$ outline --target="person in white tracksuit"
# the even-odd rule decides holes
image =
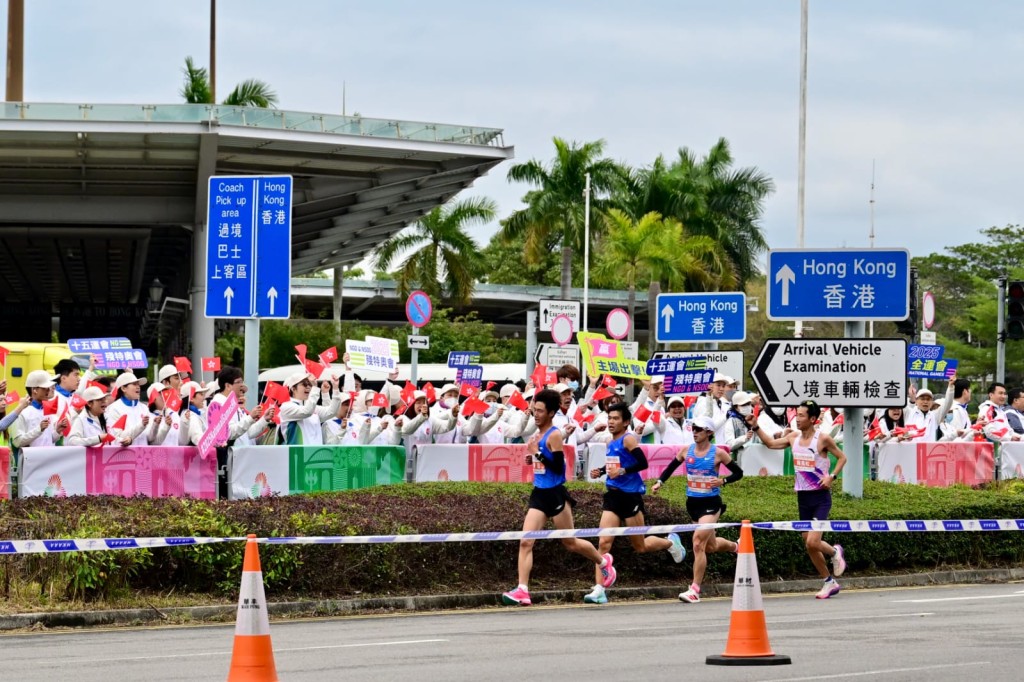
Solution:
[[[288,377],[285,381],[285,386],[289,391],[291,399],[280,407],[279,413],[278,442],[289,445],[323,445],[322,424],[336,417],[341,400],[337,377],[332,377],[331,381],[324,381],[321,387],[316,384],[317,379],[311,374],[300,372]],[[329,404],[322,407],[318,405],[322,392],[331,392],[331,400]]]

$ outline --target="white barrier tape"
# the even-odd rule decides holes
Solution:
[[[753,523],[754,528],[763,530],[847,532],[963,532],[1024,530],[1024,519],[1000,519],[980,520],[970,519],[965,520],[866,520],[804,521],[766,522]]]
[[[550,530],[430,534],[386,535],[364,536],[326,536],[258,538],[257,542],[271,544],[380,544],[465,542],[533,539],[588,538],[606,536],[620,536],[677,533],[686,533],[704,529],[715,529],[740,526],[738,523],[715,523],[713,524],[683,524],[673,525]]]
[[[145,537],[141,538],[56,539],[36,540],[0,540],[0,555],[9,554],[60,553],[86,551],[104,551],[149,548],[190,546],[241,541],[245,541],[245,537]]]

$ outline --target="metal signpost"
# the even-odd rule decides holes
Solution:
[[[292,176],[213,176],[209,178],[207,217],[207,252],[205,316],[209,318],[245,319],[245,375],[251,382],[259,375],[259,319],[288,319],[290,315],[292,198]],[[258,396],[258,390],[248,393],[248,406],[253,407]]]
[[[416,335],[420,329],[428,324],[432,316],[432,302],[428,294],[422,291],[418,290],[410,293],[407,299],[405,307],[407,319],[412,327],[413,331],[413,336],[408,337],[408,345],[411,350],[411,360],[410,375],[412,383],[418,383],[418,355],[419,349],[429,349],[429,337]]]
[[[744,292],[711,292],[707,293],[671,293],[658,295],[657,300],[658,319],[656,329],[656,342],[661,343],[672,343],[676,342],[697,343],[742,342],[746,337],[746,300]]]

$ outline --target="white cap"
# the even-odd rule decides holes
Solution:
[[[665,377],[662,375],[652,375],[650,378],[650,382],[653,386],[653,384],[663,384]]]
[[[26,379],[25,384],[26,388],[52,388],[55,384],[55,377],[45,370],[36,370],[29,373]]]
[[[119,390],[130,384],[137,383],[141,386],[147,384],[147,379],[144,377],[136,377],[132,372],[125,372],[117,377],[114,387]]]
[[[563,383],[558,383],[550,389],[559,394],[564,392],[573,390],[569,386]]]
[[[453,392],[459,393],[459,388],[455,384],[449,383],[443,386],[440,391],[436,393],[437,397],[443,397],[446,393]]]
[[[86,389],[81,395],[82,399],[86,402],[90,402],[96,400],[106,397],[108,394],[98,387],[92,386]]]
[[[216,393],[218,389],[219,385],[217,381],[211,381],[203,387],[201,387],[200,392],[202,392],[208,396],[210,396]]]
[[[517,389],[515,385],[511,383],[506,383],[500,390],[500,398],[510,397]]]
[[[193,381],[183,382],[179,390],[179,392],[181,397],[189,397],[196,393],[204,393],[204,390],[198,382]]]
[[[733,394],[731,401],[734,406],[738,406],[750,404],[752,401],[752,397],[750,394],[743,391],[738,391]]]
[[[480,400],[485,400],[489,397],[493,397],[496,400],[500,400],[500,396],[499,396],[498,392],[492,390],[488,390],[483,392],[479,395]]]
[[[402,390],[398,385],[391,384],[389,388],[389,402],[391,406],[397,406],[401,402],[401,398]]]
[[[287,388],[292,388],[301,382],[308,377],[308,372],[298,372],[289,376],[284,382],[284,386]]]
[[[703,429],[713,433],[714,431],[714,423],[712,419],[706,415],[702,415],[692,419],[692,426]]]
[[[927,389],[928,388],[918,389],[916,396],[918,398],[926,395],[929,397],[935,397],[931,390]]]
[[[673,404],[678,403],[685,406],[685,401],[682,395],[672,395],[668,397],[666,406],[670,408]]]
[[[727,385],[733,383],[732,378],[726,375],[717,372],[714,376],[712,383],[717,383],[721,382]]]
[[[179,376],[181,374],[173,364],[168,364],[160,368],[156,379],[161,382],[173,376]]]
[[[166,389],[165,385],[159,382],[157,382],[150,386],[147,390],[147,401],[151,401],[153,397],[154,393],[161,392]]]
[[[349,392],[345,392],[343,390],[340,394],[339,398],[342,403],[350,402],[351,400],[351,396]]]
[[[420,399],[426,399],[427,397],[426,392],[421,390],[416,390],[413,394],[413,401]]]

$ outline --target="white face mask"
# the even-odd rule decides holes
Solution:
[[[746,416],[752,414],[752,409],[751,405],[747,404],[748,405],[737,406],[737,412],[742,415]]]

